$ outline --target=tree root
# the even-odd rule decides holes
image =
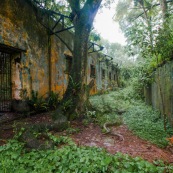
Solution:
[[[117,122],[112,123],[106,122],[105,124],[104,122],[103,128],[105,129],[106,133],[103,134],[110,134],[114,136],[117,136],[120,140],[124,141],[124,137],[122,135],[111,131],[112,130],[107,127],[109,126],[113,126],[117,125]]]

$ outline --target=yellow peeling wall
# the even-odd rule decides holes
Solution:
[[[50,66],[51,72],[51,90],[60,94],[60,96],[64,96],[63,95],[66,89],[67,85],[67,78],[68,76],[64,73],[66,69],[66,64],[65,57],[64,53],[65,47],[62,45],[58,42],[57,43],[57,38],[53,37],[51,39],[51,68]],[[61,47],[63,46],[63,48]]]
[[[40,25],[36,18],[35,13],[33,9],[27,1],[21,0],[1,0],[0,7],[0,24],[1,22],[0,29],[0,43],[8,46],[20,49],[25,50],[24,53],[22,50],[21,54],[11,50],[12,56],[12,98],[17,100],[21,99],[23,92],[27,93],[27,96],[31,96],[31,90],[39,91],[39,94],[42,95],[48,92],[49,87],[48,84],[49,77],[48,56],[48,37],[45,28]],[[20,58],[20,63],[15,63],[15,58]]]

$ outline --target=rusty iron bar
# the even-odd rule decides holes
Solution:
[[[88,51],[89,55],[91,53],[102,51],[104,48],[104,47],[97,44],[93,42],[88,42],[91,44],[88,48],[89,51],[92,47],[92,49],[89,53]]]
[[[52,32],[51,31],[51,35],[57,34],[58,33],[63,32],[67,30],[69,30],[75,27],[73,26],[67,27],[65,24],[65,19],[67,19],[71,20],[71,18],[72,17],[68,16],[62,14],[49,9],[46,9],[39,1],[35,0],[31,0],[31,2],[35,3],[36,6],[40,8],[40,9],[45,11],[46,12],[50,15],[51,15],[52,19],[54,20],[56,20],[56,19],[55,15],[60,17],[59,18],[57,21],[55,21],[55,25],[51,28],[49,28]],[[61,24],[61,29],[54,32],[53,31],[60,22]]]

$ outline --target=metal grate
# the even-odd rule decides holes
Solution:
[[[11,111],[11,57],[9,53],[1,52],[0,53],[0,112],[6,112]]]

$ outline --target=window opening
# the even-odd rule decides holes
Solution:
[[[102,79],[105,79],[105,71],[106,70],[102,69]]]
[[[90,70],[90,76],[91,78],[95,78],[96,76],[96,71],[95,66],[91,64],[90,67],[91,72]]]
[[[72,57],[70,56],[66,56],[66,68],[65,73],[69,74],[72,68]]]

